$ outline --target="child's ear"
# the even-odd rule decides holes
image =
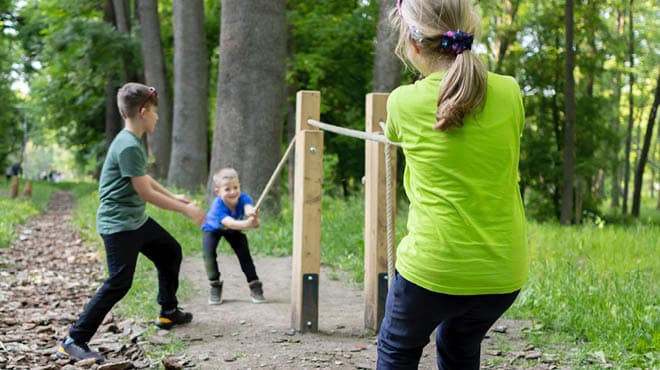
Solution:
[[[220,190],[218,187],[214,187],[214,194],[217,196],[219,196]]]

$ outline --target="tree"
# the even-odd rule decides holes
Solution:
[[[574,167],[574,147],[575,133],[574,129],[575,121],[575,95],[574,91],[575,85],[574,77],[575,57],[575,52],[573,48],[573,29],[574,25],[573,14],[573,0],[566,0],[565,11],[565,51],[566,55],[565,66],[566,83],[565,86],[565,117],[563,159],[564,160],[562,201],[560,222],[564,225],[570,225],[573,207],[573,189]]]
[[[104,114],[105,130],[105,138],[108,145],[109,145],[117,134],[122,128],[122,119],[117,104],[117,90],[119,87],[119,77],[116,71],[109,70],[104,89],[105,101],[105,110]],[[104,21],[116,28],[117,27],[113,0],[105,0],[103,11]]]
[[[660,73],[657,79],[654,99],[649,116],[643,145],[637,167],[635,172],[632,211],[632,215],[639,218],[640,212],[641,195],[644,170],[647,160],[653,134],[653,130],[656,118],[657,109],[660,102]]]
[[[632,137],[633,133],[634,119],[633,115],[634,111],[634,74],[634,49],[633,4],[633,0],[630,0],[629,17],[629,52],[628,50],[630,74],[629,75],[629,105],[628,124],[625,149],[624,178],[623,203],[622,208],[622,213],[626,215],[628,202],[630,170],[630,158]]]
[[[394,52],[396,44],[395,32],[393,32],[389,18],[389,14],[392,9],[393,2],[385,0],[380,0],[376,41],[372,92],[383,92],[388,93],[398,86],[400,82],[402,65]]]
[[[159,105],[158,110],[159,116],[157,129],[149,137],[149,148],[156,160],[151,169],[157,178],[167,178],[170,161],[172,134],[172,106],[169,82],[167,77],[162,44],[157,0],[138,0],[138,12],[141,28],[142,52],[146,85],[155,86],[158,92]]]
[[[256,197],[260,194],[281,157],[282,139],[282,129],[284,117],[287,28],[286,21],[286,0],[256,0],[249,2],[241,0],[223,0],[221,13],[220,58],[218,76],[216,114],[210,174],[228,165],[237,169],[241,178],[242,190]],[[274,207],[279,208],[279,193],[274,189]],[[209,193],[213,187],[212,176],[209,176],[208,187]]]
[[[190,191],[197,191],[206,180],[208,172],[208,85],[207,52],[205,44],[204,22],[199,21],[204,19],[204,7],[203,0],[175,0],[173,5],[174,31],[174,98],[172,144],[172,148],[168,180],[169,185],[186,189]]]

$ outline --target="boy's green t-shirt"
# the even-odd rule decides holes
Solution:
[[[138,229],[147,221],[148,217],[145,213],[145,201],[136,193],[130,178],[145,175],[147,158],[146,153],[139,139],[131,132],[125,129],[118,133],[109,148],[102,170],[99,182],[99,193],[100,203],[97,213],[97,231],[101,234],[110,234]]]
[[[444,72],[436,72],[411,85],[402,86],[393,91],[388,98],[386,135],[389,140],[402,143],[405,161],[404,187],[410,202],[407,228],[408,232],[397,247],[396,268],[404,278],[431,291],[455,295],[496,294],[509,293],[520,289],[526,279],[529,264],[526,237],[526,222],[518,182],[518,169],[520,142],[524,121],[524,110],[519,86],[513,78],[489,73],[487,80],[487,96],[483,111],[465,117],[463,127],[450,129],[443,132],[433,129],[440,86]]]

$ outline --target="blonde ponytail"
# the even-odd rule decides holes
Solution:
[[[458,55],[447,72],[440,87],[440,91],[437,103],[436,122],[434,128],[444,131],[452,127],[462,127],[465,115],[471,112],[480,110],[485,102],[487,77],[486,71],[481,61],[470,51],[466,50]]]

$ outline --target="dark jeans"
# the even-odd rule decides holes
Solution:
[[[216,230],[218,231],[204,231],[203,238],[203,257],[207,274],[209,281],[215,281],[220,279],[220,274],[217,262],[217,246],[222,236],[226,239],[237,256],[242,270],[245,275],[247,282],[258,280],[255,267],[249,250],[247,238],[245,234],[239,231]]]
[[[390,285],[386,303],[386,309],[379,335],[377,369],[417,369],[423,348],[429,341],[430,334],[436,328],[436,352],[438,368],[442,370],[464,370],[479,369],[481,342],[488,329],[510,306],[517,296],[519,291],[507,294],[497,294],[462,296],[450,295],[429,291],[406,280],[397,273]]]
[[[178,302],[176,296],[182,253],[179,243],[164,229],[156,222],[150,218],[143,226],[135,230],[101,235],[104,241],[108,268],[108,277],[86,306],[83,312],[75,324],[69,329],[69,336],[79,343],[87,343],[93,336],[107,314],[111,309],[129,290],[131,286],[138,257],[140,252],[153,262],[157,270],[159,289],[157,299],[163,310],[169,310],[177,307]]]

